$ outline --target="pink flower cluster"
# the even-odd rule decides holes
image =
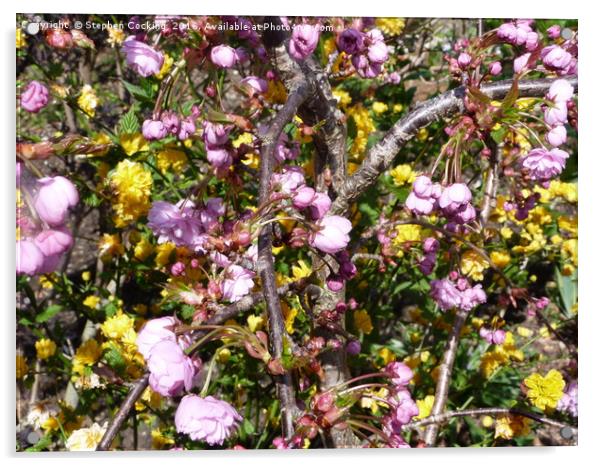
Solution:
[[[577,381],[572,381],[568,386],[565,392],[562,397],[559,401],[556,407],[558,411],[569,413],[571,416],[576,417],[578,416],[578,385]]]
[[[384,371],[391,379],[393,386],[393,391],[387,400],[391,406],[391,412],[383,417],[383,431],[388,435],[398,437],[403,426],[411,421],[413,417],[419,414],[418,408],[407,387],[413,377],[413,373],[410,367],[403,363],[397,362],[392,362],[385,366]],[[399,447],[405,443],[400,444],[399,441],[395,441],[396,447]]]
[[[413,184],[412,190],[405,202],[405,206],[414,213],[418,215],[429,215],[437,208],[450,222],[447,227],[454,230],[457,225],[462,225],[472,222],[476,217],[476,212],[471,203],[472,199],[472,195],[470,190],[465,183],[455,183],[444,188],[438,183],[432,183],[431,179],[424,175],[417,177]]]
[[[177,337],[173,330],[179,322],[175,317],[163,317],[148,321],[139,333],[136,341],[138,350],[144,358],[150,371],[149,384],[154,391],[162,395],[171,397],[179,395],[184,389],[189,390],[194,386],[195,378],[201,367],[201,359],[188,357],[183,351],[191,344],[190,336],[184,335]]]
[[[534,20],[526,19],[521,19],[513,22],[505,23],[500,26],[497,31],[497,36],[503,41],[512,45],[523,46],[529,51],[534,51],[539,46],[539,34],[530,27]]]
[[[447,278],[444,279],[431,281],[430,285],[431,289],[430,293],[431,297],[435,300],[440,308],[445,311],[455,308],[459,308],[465,311],[469,311],[478,305],[486,302],[487,297],[480,284],[470,287],[466,278],[458,278],[455,282]]]
[[[484,340],[490,344],[500,345],[505,342],[506,335],[506,331],[501,329],[493,329],[482,326],[479,331],[479,334]]]
[[[127,64],[135,70],[140,76],[147,77],[160,72],[164,62],[164,57],[162,53],[141,41],[137,40],[135,36],[129,36],[124,41],[122,45],[122,50],[126,57]]]
[[[175,418],[175,424],[177,432],[186,434],[194,441],[204,441],[211,445],[222,445],[225,440],[230,437],[237,428],[242,418],[234,408],[226,402],[210,396],[204,397],[190,394],[183,397],[176,411]]]
[[[320,24],[301,24],[293,26],[293,31],[289,43],[289,54],[294,58],[299,61],[303,60],[313,53],[318,43],[320,34]]]
[[[429,237],[424,240],[423,245],[423,250],[425,255],[420,261],[418,265],[419,269],[424,275],[428,275],[432,273],[436,264],[437,252],[439,249],[439,242],[435,238]]]
[[[546,97],[552,104],[545,109],[544,120],[549,129],[545,139],[553,148],[549,150],[544,147],[533,149],[522,160],[522,166],[527,172],[531,179],[539,181],[546,182],[557,176],[564,170],[569,154],[557,147],[567,142],[567,132],[564,125],[567,123],[568,107],[574,92],[572,85],[566,79],[558,79],[551,85]]]
[[[20,97],[21,104],[22,108],[29,112],[36,113],[46,106],[49,100],[49,93],[47,87],[43,84],[33,79],[28,85],[23,92]]]
[[[145,120],[142,125],[142,133],[145,138],[150,141],[162,139],[170,135],[174,135],[180,140],[185,140],[195,133],[196,129],[195,121],[199,114],[199,107],[193,106],[191,115],[180,118],[174,111],[166,111],[161,114],[161,118],[157,120],[151,119]]]
[[[227,45],[222,44],[212,48],[210,54],[210,59],[213,64],[220,68],[233,68],[238,63],[243,63],[248,62],[250,58],[245,48],[239,47],[235,49]]]
[[[17,253],[16,270],[18,274],[34,275],[54,272],[58,266],[61,256],[73,246],[73,238],[66,224],[69,209],[75,206],[79,201],[79,196],[77,190],[71,181],[61,176],[46,177],[36,180],[35,193],[31,208],[36,212],[32,212],[38,220],[34,220],[23,207],[19,207],[17,213],[17,223],[20,233],[20,237],[16,244]],[[21,176],[21,164],[17,164],[17,175],[23,195],[29,198],[30,194],[26,186],[20,182]]]
[[[343,31],[337,38],[337,45],[340,50],[351,55],[352,63],[358,74],[364,78],[373,78],[381,74],[383,68],[383,64],[388,60],[388,49],[381,31],[377,29],[373,29],[366,33],[364,33],[354,28],[350,28]]]
[[[226,146],[229,140],[229,134],[232,128],[231,126],[225,126],[219,123],[214,123],[207,121],[203,121],[203,139],[205,144],[207,159],[212,166],[219,170],[225,170],[232,164],[233,160],[232,156],[229,150]]]

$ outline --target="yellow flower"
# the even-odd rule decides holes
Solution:
[[[465,252],[464,252],[461,258],[461,272],[465,275],[477,281],[484,280],[483,271],[489,268],[489,264],[482,255],[471,249]]]
[[[154,391],[149,387],[147,387],[138,401],[137,401],[135,406],[137,411],[143,411],[148,406],[154,409],[160,409],[162,402],[162,398],[160,394]]]
[[[304,260],[300,260],[296,263],[299,265],[292,265],[292,271],[294,282],[310,276],[312,273],[312,269]]]
[[[403,164],[397,166],[390,171],[390,174],[393,179],[394,186],[401,186],[413,183],[416,178],[416,173],[412,169],[412,167],[408,164]]]
[[[558,180],[553,180],[550,184],[549,191],[553,197],[562,197],[568,202],[572,203],[576,203],[578,199],[578,191],[576,183],[568,183],[562,182]]]
[[[512,415],[503,415],[496,418],[494,437],[509,440],[515,437],[528,435],[530,428],[530,419],[522,416]]]
[[[417,139],[422,142],[426,141],[428,138],[429,133],[427,128],[422,128],[418,131],[417,135]]]
[[[124,150],[127,155],[130,156],[138,152],[149,151],[149,146],[148,142],[140,132],[135,133],[125,133],[120,135],[120,144]]]
[[[536,407],[542,410],[549,408],[556,408],[557,403],[563,395],[563,391],[565,386],[565,382],[560,372],[556,369],[552,369],[544,376],[537,373],[532,374],[524,380],[524,384],[528,388],[527,395],[530,402]]]
[[[503,269],[509,263],[511,259],[509,254],[505,251],[494,251],[490,253],[490,258],[492,261],[498,268]]]
[[[163,174],[167,173],[171,169],[175,173],[181,173],[186,167],[188,162],[185,152],[171,148],[166,148],[157,154],[157,166]]]
[[[83,374],[84,366],[88,366],[92,365],[99,360],[102,354],[102,350],[96,339],[90,339],[86,341],[77,349],[72,361],[73,365],[73,371],[77,374]]]
[[[150,208],[150,203],[149,198],[152,186],[152,178],[151,173],[142,166],[142,164],[128,160],[124,160],[119,163],[114,171],[110,176],[110,184],[113,189],[115,196],[113,207],[115,214],[113,218],[116,227],[121,228],[126,226],[130,223],[135,221],[141,216],[146,214]]]
[[[338,102],[338,106],[342,109],[346,109],[348,105],[352,102],[352,99],[348,92],[344,90],[341,88],[335,88],[332,92],[334,97]]]
[[[382,366],[384,366],[396,360],[396,355],[389,348],[385,347],[383,347],[377,353],[379,357],[382,361]]]
[[[124,41],[125,37],[125,33],[124,30],[117,28],[108,28],[107,30],[108,36],[107,41],[111,46],[112,47],[116,47],[114,46],[119,45]]]
[[[245,145],[252,146],[253,144],[253,134],[248,132],[243,132],[236,138],[232,141],[232,145],[233,147],[238,149],[241,145]]]
[[[576,237],[578,232],[577,216],[560,216],[557,220],[558,226],[560,229],[570,234],[571,237]]]
[[[365,334],[369,334],[373,331],[373,326],[372,321],[370,316],[366,310],[355,310],[353,316],[354,320],[354,324],[357,329],[361,331]]]
[[[29,369],[28,366],[26,358],[22,355],[17,353],[16,358],[16,379],[22,379],[27,373]]]
[[[154,246],[148,241],[146,237],[142,237],[137,243],[134,249],[134,255],[137,260],[144,261],[154,250]]]
[[[98,245],[99,254],[103,260],[108,260],[114,256],[124,254],[124,248],[121,242],[120,238],[118,234],[114,234],[112,235],[105,233],[99,241],[99,247]]]
[[[70,451],[94,451],[103,437],[106,431],[106,424],[102,428],[99,424],[95,423],[89,428],[85,428],[74,431],[67,440],[65,446]]]
[[[571,262],[576,266],[578,265],[578,246],[577,239],[569,239],[562,243],[561,250],[562,256],[570,258]]]
[[[117,340],[122,338],[128,331],[133,330],[134,324],[134,319],[125,314],[121,312],[119,312],[106,320],[100,327],[103,334],[108,338]]]
[[[90,308],[95,309],[97,308],[101,300],[101,298],[97,296],[93,295],[88,295],[83,301],[83,305]]]
[[[90,271],[83,271],[81,275],[82,280],[86,282],[90,281],[91,277],[91,275]]]
[[[281,305],[283,314],[285,319],[285,327],[288,333],[291,334],[294,332],[294,323],[295,319],[298,314],[298,309],[294,306],[289,306],[287,302],[281,300]]]
[[[169,242],[168,242],[157,245],[155,248],[157,254],[155,258],[155,263],[158,268],[165,266],[170,260],[171,254],[176,248],[175,244]]]
[[[229,348],[220,348],[217,352],[217,359],[220,363],[224,364],[228,362],[231,356],[231,352]]]
[[[375,22],[376,26],[386,35],[391,36],[395,36],[400,34],[403,30],[405,26],[405,19],[401,18],[377,18]]]
[[[433,395],[428,395],[423,399],[415,401],[419,410],[419,414],[414,418],[418,419],[422,419],[430,416],[434,403],[435,399]]]
[[[151,431],[152,447],[155,450],[159,450],[163,449],[166,445],[172,445],[176,442],[173,439],[167,436],[159,429],[155,429]]]
[[[54,285],[52,280],[49,278],[53,276],[53,274],[49,274],[47,275],[41,275],[39,278],[39,284],[45,289],[53,289]]]
[[[393,106],[393,112],[398,113],[400,113],[403,109],[403,105],[399,103],[398,103]],[[420,132],[422,129],[419,132],[420,135]]]
[[[372,103],[372,110],[376,115],[381,114],[387,111],[388,109],[388,105],[382,102],[376,102]]]
[[[263,316],[249,315],[247,318],[247,325],[251,332],[255,333],[257,331],[262,329],[265,324],[265,320]]]
[[[494,422],[494,420],[491,416],[487,415],[484,415],[481,420],[481,425],[482,423],[483,427],[488,428],[492,426]]]
[[[528,338],[532,336],[533,335],[533,331],[532,330],[525,327],[520,326],[516,329],[518,334],[518,335],[524,338]]]
[[[86,84],[82,88],[80,95],[77,100],[78,106],[88,115],[92,117],[95,115],[95,111],[100,102],[100,101],[94,90],[90,85]]]
[[[19,49],[25,47],[27,44],[26,37],[23,32],[21,28],[17,28],[16,31],[16,48]]]
[[[174,59],[170,56],[168,54],[164,54],[164,61],[162,66],[159,72],[155,74],[156,77],[161,80],[165,77],[170,70],[174,62]]]
[[[35,342],[35,346],[38,359],[43,360],[47,359],[51,357],[55,354],[57,347],[54,341],[46,338],[43,338]]]
[[[368,142],[368,138],[376,129],[367,109],[362,105],[358,103],[349,109],[348,113],[354,121],[356,128],[356,136],[350,149],[350,155],[354,160],[359,160],[364,153]]]
[[[397,233],[396,237],[392,241],[395,246],[403,246],[407,242],[420,242],[422,235],[422,230],[421,225],[407,224],[405,225],[398,225],[395,229]]]

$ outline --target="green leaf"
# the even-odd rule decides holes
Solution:
[[[58,305],[52,305],[48,307],[42,312],[35,317],[35,321],[38,323],[43,323],[47,321],[54,316],[59,312],[62,310],[62,306]]]
[[[109,366],[119,372],[122,372],[126,367],[126,362],[125,360],[119,351],[115,346],[111,345],[104,355],[104,358]]]
[[[130,134],[138,132],[140,128],[140,125],[136,116],[135,111],[135,107],[131,107],[129,111],[123,116],[119,122],[119,134]]]
[[[245,434],[247,435],[251,435],[255,433],[255,428],[253,424],[247,419],[244,419],[242,426],[242,428]]]
[[[570,313],[573,306],[577,301],[577,284],[576,273],[571,276],[564,276],[557,267],[556,272],[556,280],[564,309],[567,314]]]
[[[45,450],[49,447],[52,442],[50,436],[44,436],[34,445],[24,450],[27,452],[39,452]]]

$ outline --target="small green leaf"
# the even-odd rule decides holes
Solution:
[[[129,134],[138,132],[140,128],[140,125],[136,116],[134,107],[132,107],[121,119],[119,122],[119,134]]]
[[[35,317],[35,321],[38,323],[43,323],[47,321],[54,316],[59,312],[62,310],[62,306],[58,305],[52,305],[48,307],[42,312]]]

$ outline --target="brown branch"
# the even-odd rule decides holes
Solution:
[[[262,281],[264,297],[268,314],[270,339],[275,360],[281,359],[284,351],[284,338],[286,331],[279,297],[277,292],[272,249],[272,224],[263,226],[258,241],[258,257],[257,268]],[[303,82],[299,82],[289,96],[283,107],[274,118],[267,133],[262,140],[260,175],[259,202],[261,206],[269,200],[271,179],[273,171],[274,153],[280,136],[286,124],[292,120],[300,106],[309,95],[309,87]],[[288,439],[294,435],[293,417],[296,411],[295,398],[292,377],[289,371],[285,371],[282,375],[276,377],[276,388],[281,407],[281,419],[283,436]],[[264,221],[269,221],[273,215],[269,210],[265,215]]]
[[[456,315],[452,331],[449,336],[443,358],[443,361],[439,367],[439,372],[432,412],[434,416],[442,414],[446,405],[453,368],[462,329],[469,312],[458,308]],[[431,424],[427,429],[425,437],[425,442],[427,447],[432,447],[435,442],[438,430],[438,424]]]
[[[466,88],[462,86],[442,94],[423,103],[397,121],[380,142],[369,150],[359,169],[343,183],[339,190],[339,195],[330,209],[330,214],[341,214],[347,211],[350,205],[370,186],[375,183],[380,174],[389,168],[399,151],[420,129],[429,125],[438,119],[451,116],[465,111],[464,99],[466,95]],[[555,79],[538,79],[519,82],[519,97],[543,97]],[[492,99],[499,99],[505,97],[512,85],[512,80],[506,80],[484,85],[479,89]],[[567,78],[577,91],[578,82],[576,75]]]
[[[490,136],[488,136],[486,142],[490,152],[489,165],[490,163],[489,173],[486,182],[480,217],[483,227],[485,227],[488,221],[492,207],[496,203],[497,191],[499,180],[500,148]]]
[[[457,417],[489,415],[515,415],[525,417],[540,423],[563,429],[569,429],[574,436],[578,433],[578,429],[570,425],[530,412],[512,408],[497,408],[480,408],[457,411],[451,411],[435,415],[406,424],[401,430],[406,431],[415,430],[424,426],[436,424],[441,424],[453,418]]]

